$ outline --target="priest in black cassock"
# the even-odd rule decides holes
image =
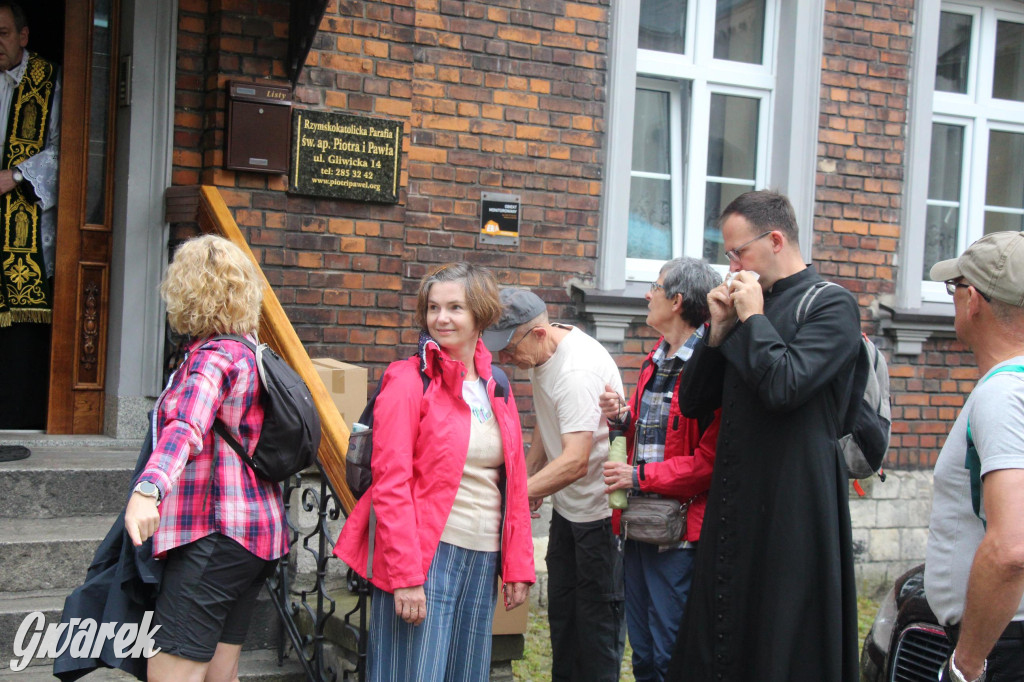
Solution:
[[[798,320],[797,309],[803,297],[822,278],[801,258],[795,214],[786,196],[760,190],[739,196],[723,211],[720,224],[732,277],[709,293],[711,325],[688,363],[680,383],[680,408],[689,417],[720,406],[723,412],[716,461],[688,605],[667,679],[701,682],[856,682],[858,676],[856,596],[846,467],[837,440],[849,399],[860,341],[859,308],[853,296],[840,286],[823,286]]]

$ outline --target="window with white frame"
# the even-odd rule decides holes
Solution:
[[[936,261],[954,257],[976,239],[993,231],[1024,229],[1024,6],[1018,2],[942,2],[935,67],[922,284],[922,300],[949,301],[943,285],[928,281],[928,272]]]
[[[702,257],[714,264],[727,265],[716,220],[722,209],[743,192],[768,186],[775,75],[775,57],[779,0],[641,0],[636,73],[626,266],[626,279],[654,280],[663,261],[679,255]]]

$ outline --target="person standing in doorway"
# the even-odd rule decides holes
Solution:
[[[54,269],[59,136],[60,76],[58,66],[28,50],[29,30],[23,9],[12,0],[0,0],[0,129],[4,135],[0,149],[0,378],[0,429],[45,429],[49,370],[50,331]]]

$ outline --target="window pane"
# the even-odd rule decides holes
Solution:
[[[640,9],[639,48],[679,54],[685,53],[685,35],[687,8],[687,0],[641,0]]]
[[[714,48],[714,57],[718,59],[758,64],[763,63],[763,52],[765,21],[765,10],[766,0],[717,0],[717,5]]]
[[[627,257],[663,260],[672,259],[671,210],[671,182],[667,180],[633,177],[631,181],[629,222],[627,253]]]
[[[669,154],[670,150],[669,123],[669,93],[661,91],[637,89],[635,103],[632,160],[632,170],[653,173],[669,173]]]
[[[972,20],[972,16],[943,11],[941,15],[935,89],[939,91],[953,92],[962,94],[967,92]]]
[[[709,182],[706,189],[705,206],[705,225],[703,247],[703,257],[711,264],[729,264],[724,252],[721,231],[718,226],[718,221],[723,209],[742,194],[755,188],[751,185],[737,185]]]
[[[927,225],[926,230],[925,247],[922,277],[927,281],[931,267],[937,262],[956,257],[958,225],[959,221],[959,208],[946,206],[928,206],[926,216]]]
[[[751,180],[755,178],[758,143],[757,137],[759,101],[753,98],[714,94],[711,99],[710,126],[707,172],[709,176]]]
[[[106,224],[106,192],[108,145],[109,90],[111,66],[110,0],[100,0],[94,4],[92,71],[90,95],[88,159],[86,207],[86,222],[90,224]]]
[[[1024,24],[1005,21],[999,21],[997,30],[995,63],[993,73],[993,97],[1001,99],[1024,101]]]
[[[931,147],[930,168],[928,198],[951,201],[960,201],[960,195],[964,128],[960,126],[941,124],[933,124]]]
[[[1024,134],[1001,131],[990,131],[986,194],[986,205],[993,206],[1024,208]]]
[[[985,234],[1001,231],[1019,231],[1024,230],[1024,216],[1017,214],[1010,214],[987,211],[985,214],[984,231]]]

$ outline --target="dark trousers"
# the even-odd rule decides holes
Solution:
[[[1019,682],[1024,679],[1024,620],[1010,623],[987,657],[987,667],[986,682]],[[959,634],[959,626],[946,627],[947,636],[955,647]]]
[[[692,579],[696,548],[661,550],[655,545],[627,539],[624,554],[626,615],[629,639],[633,652],[632,660],[635,682],[662,682],[665,678],[683,615]]]
[[[38,323],[15,323],[8,327],[0,327],[0,429],[46,429],[50,350],[50,325]]]
[[[625,643],[624,600],[622,550],[619,539],[613,534],[610,518],[592,522],[573,523],[553,511],[546,560],[548,571],[548,606],[552,652],[552,682],[617,682]]]

